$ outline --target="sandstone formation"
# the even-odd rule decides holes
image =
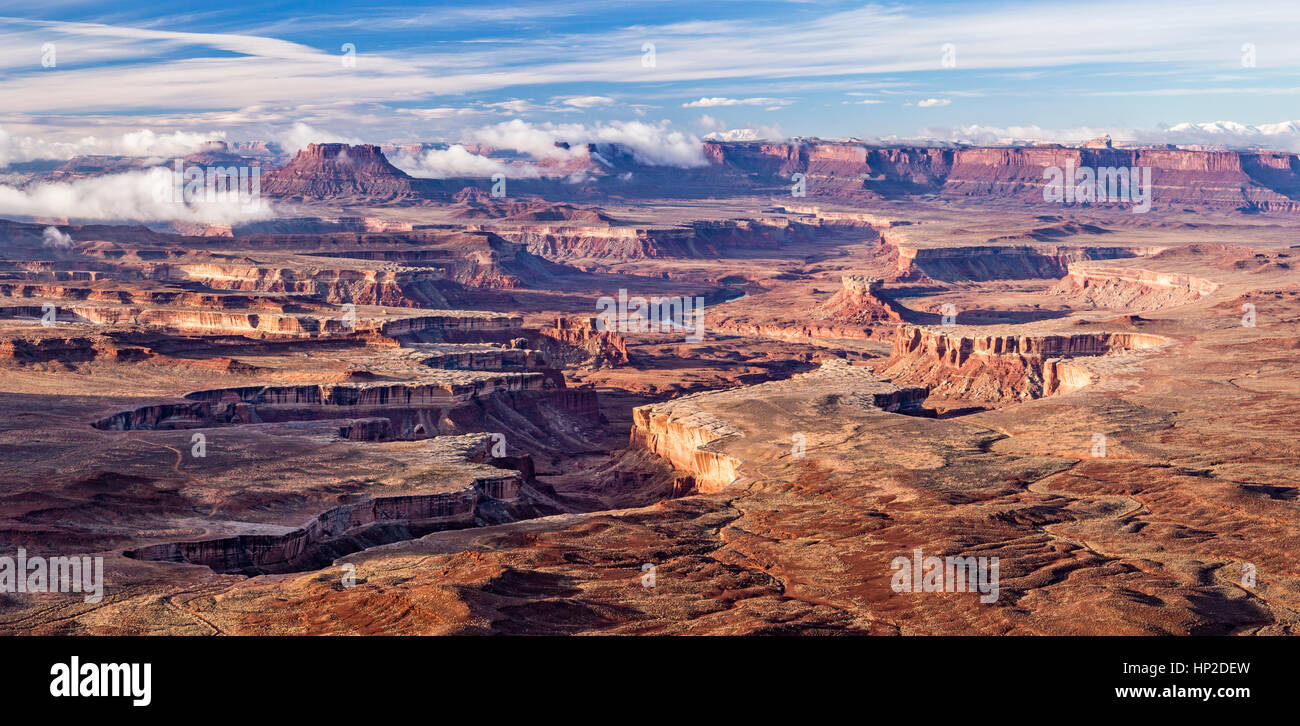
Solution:
[[[706,143],[704,166],[668,168],[617,144],[576,144],[494,198],[483,180],[422,181],[394,171],[375,147],[311,146],[263,182],[286,217],[244,225],[81,225],[55,219],[0,223],[0,549],[105,557],[105,601],[11,592],[0,598],[0,633],[57,634],[1296,634],[1300,623],[1293,412],[1300,406],[1300,286],[1296,270],[1293,155],[1118,148],[1102,139],[1078,149],[875,146],[853,142]],[[1119,205],[1042,207],[1042,169],[1053,164],[1150,164],[1156,202],[1145,216]],[[920,549],[936,557],[999,557],[999,592],[895,590],[891,563]],[[704,298],[703,336],[678,330],[600,331],[593,319],[604,296]],[[279,165],[273,151],[211,147],[200,153],[215,162],[232,153]],[[84,160],[68,173],[125,167],[111,160]],[[805,174],[807,198],[791,196],[794,173]]]
[[[1073,363],[1073,359],[1164,346],[1170,341],[1162,336],[1132,332],[1037,336],[1000,335],[980,332],[954,333],[932,328],[901,326],[896,331],[891,354],[882,373],[892,379],[926,386],[931,394],[942,397],[993,403],[1044,396],[1074,390],[1092,381],[1091,375]]]
[[[670,402],[635,409],[631,445],[649,451],[670,461],[675,468],[691,476],[700,491],[708,493],[721,491],[739,479],[741,461],[719,449],[719,444],[729,439],[743,436],[744,432],[728,423],[721,415],[732,401],[778,397],[790,391],[806,394],[815,392],[862,401],[862,405],[889,412],[908,412],[917,410],[927,391],[919,387],[898,387],[878,379],[864,368],[857,368],[840,359],[824,363],[813,372],[797,375],[790,379],[739,389],[686,396]]]
[[[871,147],[861,143],[814,141],[785,143],[705,142],[705,156],[716,166],[786,180],[795,172],[807,175],[809,195],[857,200],[927,193],[956,198],[1005,199],[1043,207],[1044,170],[1048,168],[1151,168],[1153,203],[1164,208],[1188,205],[1200,208],[1276,212],[1297,212],[1296,196],[1300,191],[1300,165],[1295,154],[1271,152],[1200,151],[1163,149],[1066,148],[1057,146],[990,148]]]
[[[389,202],[419,197],[418,182],[389,163],[376,145],[310,144],[283,167],[266,173],[261,180],[261,191],[269,196],[287,199],[349,199],[358,201]]]
[[[860,275],[847,275],[842,278],[842,288],[822,306],[830,319],[839,323],[868,326],[883,323],[902,323],[902,318],[884,296],[883,280]]]

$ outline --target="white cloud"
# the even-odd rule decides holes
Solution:
[[[461,145],[457,144],[445,149],[430,149],[417,156],[402,152],[393,155],[390,160],[395,166],[413,177],[442,179],[447,178],[489,178],[496,174],[502,174],[513,178],[538,176],[538,169],[529,165],[513,165],[470,152]]]
[[[697,125],[706,131],[718,131],[725,130],[726,126],[725,122],[718,119],[707,114],[703,114],[697,121]]]
[[[174,202],[159,193],[164,189],[173,189],[174,172],[163,167],[117,174],[86,178],[68,182],[38,184],[23,188],[0,186],[0,216],[28,217],[107,221],[179,221],[220,224],[256,220],[272,216],[268,203],[247,204],[237,201],[216,201]]]
[[[624,147],[644,164],[663,166],[694,167],[705,165],[700,139],[693,135],[670,129],[668,122],[648,123],[637,121],[599,123],[591,125],[577,124],[533,124],[517,119],[469,132],[469,139],[497,148],[518,150],[538,158],[571,158],[583,152],[573,148],[567,150],[556,146],[557,142],[565,142],[573,146],[588,144],[616,144]]]
[[[184,156],[198,151],[209,141],[225,139],[226,134],[222,132],[193,133],[178,131],[168,134],[159,134],[147,129],[110,137],[85,136],[74,141],[57,141],[27,136],[15,137],[0,128],[0,169],[13,163],[37,160],[66,160],[85,155],[101,155],[152,158]]]
[[[778,107],[790,105],[793,101],[785,99],[765,97],[756,97],[739,99],[723,97],[703,97],[698,100],[682,104],[683,108],[697,108],[731,106],[753,106]]]
[[[411,115],[423,120],[437,120],[469,116],[481,115],[485,112],[476,109],[461,107],[437,107],[433,108],[398,108],[393,110],[399,113]]]
[[[1100,136],[1107,131],[1101,128],[1079,127],[1063,129],[1045,129],[1035,125],[1002,127],[983,126],[978,124],[952,128],[927,128],[921,135],[923,139],[957,142],[975,145],[1000,145],[1034,143],[1050,143],[1077,144]]]
[[[615,99],[604,96],[581,96],[563,99],[562,103],[566,105],[584,109],[589,108],[611,105],[615,103]]]
[[[42,243],[45,247],[57,250],[66,250],[71,248],[73,244],[71,236],[61,231],[55,227],[51,226],[44,228],[42,236]]]
[[[1251,125],[1228,121],[1219,121],[1206,123],[1181,123],[1164,130],[1140,133],[1135,136],[1142,139],[1161,138],[1167,143],[1186,144],[1221,145],[1230,148],[1264,148],[1285,150],[1295,152],[1300,151],[1300,121],[1288,121],[1267,124]]]
[[[756,141],[759,137],[757,131],[753,129],[746,128],[744,129],[732,129],[724,131],[717,131],[710,133],[705,136],[705,140],[716,141]]]
[[[337,51],[254,35],[176,32],[99,24],[6,19],[6,49],[0,49],[0,70],[24,69],[3,75],[0,92],[10,113],[71,115],[165,108],[210,109],[214,98],[230,109],[273,104],[292,107],[330,97],[377,103],[414,102],[442,96],[555,83],[640,83],[648,79],[628,50],[655,36],[676,50],[658,55],[654,83],[716,81],[720,79],[801,79],[936,71],[939,45],[950,41],[960,47],[963,69],[1006,72],[1110,63],[1136,75],[1159,63],[1196,67],[1187,77],[1232,61],[1223,38],[1245,38],[1259,47],[1261,70],[1300,66],[1300,45],[1289,41],[1300,10],[1292,0],[1261,0],[1238,6],[1211,0],[1141,3],[1124,0],[1098,0],[1085,15],[1068,5],[1031,7],[992,5],[913,7],[875,5],[804,13],[777,24],[764,17],[599,28],[556,36],[552,42],[446,43],[384,52],[361,49],[356,68],[341,68]],[[74,49],[91,63],[60,67],[57,73],[30,73],[31,51],[46,39]],[[1043,32],[1043,28],[1071,28],[1067,35]]]
[[[549,110],[546,106],[536,104],[531,101],[522,99],[510,99],[505,101],[484,104],[485,107],[496,109],[514,114],[521,114]]]
[[[944,99],[930,98],[917,102],[917,106],[922,108],[935,107],[941,107],[950,105],[951,101],[950,99]]]
[[[358,144],[365,143],[358,139],[328,132],[317,129],[303,122],[296,122],[290,129],[277,135],[275,139],[286,153],[294,153],[305,148],[310,143],[337,143]]]

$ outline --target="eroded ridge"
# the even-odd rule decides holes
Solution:
[[[1104,332],[1051,335],[999,334],[982,331],[956,332],[927,327],[900,326],[896,331],[890,356],[881,373],[897,381],[923,385],[936,397],[998,403],[1071,392],[1092,383],[1098,369],[1086,360],[1105,356],[1163,347],[1172,341],[1164,336],[1131,332]]]
[[[926,388],[896,386],[878,378],[865,368],[853,366],[842,360],[829,360],[812,372],[795,375],[789,379],[724,391],[702,393],[635,409],[631,445],[649,451],[670,461],[675,468],[690,475],[699,491],[709,493],[723,490],[741,478],[741,461],[727,452],[726,440],[746,436],[745,430],[727,420],[724,415],[735,403],[769,398],[776,399],[794,393],[832,397],[840,403],[893,412],[911,412],[917,410],[926,395]]]
[[[421,494],[367,499],[325,511],[303,527],[280,534],[247,534],[211,540],[174,542],[137,548],[125,553],[129,558],[204,565],[220,573],[258,574],[318,569],[347,554],[378,545],[414,538],[433,531],[475,526],[476,522],[509,520],[512,505],[519,501],[526,479],[532,472],[505,470],[490,465],[489,448],[492,439],[483,435],[437,437],[423,444],[418,454],[428,465],[421,474]]]

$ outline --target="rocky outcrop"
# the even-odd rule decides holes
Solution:
[[[282,168],[264,174],[261,181],[261,192],[271,197],[294,200],[346,200],[382,202],[416,199],[420,197],[419,182],[388,162],[379,148],[373,145],[352,145],[338,143],[310,144]]]
[[[160,403],[119,412],[94,422],[93,427],[106,430],[146,430],[351,417],[372,417],[381,413],[400,429],[423,428],[427,436],[439,431],[439,416],[447,409],[493,393],[544,392],[555,390],[554,378],[540,372],[512,373],[476,373],[447,371],[445,382],[411,382],[376,384],[310,384],[279,386],[253,386],[196,391],[185,395],[188,403]]]
[[[813,241],[841,233],[840,226],[854,226],[849,220],[836,218],[836,223],[816,217],[804,220],[773,216],[754,219],[709,220],[695,221],[683,226],[645,228],[621,226],[554,226],[532,225],[515,227],[496,225],[484,227],[506,239],[526,245],[529,252],[548,259],[599,258],[633,259],[674,257],[687,258],[711,258],[722,257],[739,250],[766,249],[775,250],[791,244]]]
[[[886,325],[900,323],[902,319],[891,303],[884,296],[884,288],[882,279],[861,275],[846,275],[841,278],[842,288],[820,307],[829,319],[839,323],[866,326]]]
[[[583,318],[557,318],[553,327],[544,327],[536,331],[539,345],[547,353],[547,358],[562,364],[575,364],[599,367],[626,365],[629,361],[625,338],[617,332],[600,330],[597,325],[597,318]]]
[[[1134,312],[1148,312],[1191,303],[1218,290],[1222,285],[1210,280],[1181,273],[1157,271],[1130,266],[1107,266],[1070,264],[1067,276],[1055,285],[1048,293],[1078,306],[1121,309]]]
[[[919,248],[898,243],[898,260],[893,279],[900,281],[984,281],[1006,279],[1059,279],[1066,275],[1072,263],[1088,260],[1105,260],[1140,256],[1157,252],[1160,248],[1076,246],[1010,245]]]
[[[520,329],[523,323],[521,316],[470,311],[448,311],[444,313],[380,319],[360,315],[354,320],[343,315],[295,315],[225,312],[178,308],[143,309],[129,306],[97,307],[75,305],[57,307],[55,314],[57,323],[78,323],[111,326],[137,326],[190,335],[236,335],[259,338],[363,337],[371,334],[391,338],[421,333],[435,333],[447,335],[506,333]],[[0,318],[40,319],[44,314],[43,307],[31,305],[0,307]]]
[[[154,355],[149,348],[120,341],[108,336],[65,336],[49,335],[45,336],[0,338],[0,364],[12,364],[23,365],[50,362],[56,362],[66,365],[98,360],[120,363],[127,363],[149,359]]]
[[[149,279],[172,283],[197,283],[214,290],[279,293],[310,296],[332,304],[350,303],[402,307],[444,307],[447,301],[437,285],[447,277],[443,270],[431,268],[365,269],[337,269],[310,267],[274,267],[220,263],[156,263],[142,266],[141,273]]]
[[[731,419],[751,401],[769,401],[776,397],[822,395],[839,400],[853,400],[858,406],[892,412],[917,412],[926,396],[926,388],[911,386],[897,386],[878,378],[864,368],[856,367],[841,359],[832,359],[823,363],[818,369],[786,379],[733,389],[688,395],[671,401],[634,408],[630,444],[632,448],[643,449],[663,458],[692,479],[697,491],[711,493],[723,490],[741,476],[742,460],[722,449],[722,445],[745,436],[740,424]],[[748,425],[765,426],[766,422],[749,420]]]
[[[1084,333],[1068,335],[1007,335],[948,332],[926,327],[900,326],[896,331],[891,356],[881,372],[896,381],[927,386],[933,396],[996,403],[1034,398],[1075,390],[1091,382],[1092,374],[1069,359],[1104,356],[1111,353],[1159,347],[1169,342],[1162,336],[1131,332]]]
[[[740,434],[724,421],[692,408],[689,396],[670,403],[638,407],[633,410],[634,421],[629,444],[633,448],[645,449],[669,461],[674,468],[689,474],[698,490],[705,493],[721,491],[739,476],[740,460],[707,447],[713,442]]]
[[[303,527],[283,534],[247,535],[200,541],[167,543],[143,547],[124,553],[135,559],[204,565],[220,573],[254,574],[288,572],[323,567],[338,557],[381,544],[414,538],[435,531],[472,526],[487,501],[512,502],[519,498],[524,476],[519,471],[501,470],[499,474],[475,476],[463,486],[444,487],[449,491],[415,495],[373,498],[327,510]],[[485,457],[486,439],[479,436],[463,438],[478,440],[471,452],[479,458]]]

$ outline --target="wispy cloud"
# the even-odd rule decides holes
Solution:
[[[775,107],[791,105],[793,101],[779,98],[763,97],[742,98],[712,97],[705,97],[698,100],[681,104],[685,108],[699,108],[733,106],[756,106]]]

